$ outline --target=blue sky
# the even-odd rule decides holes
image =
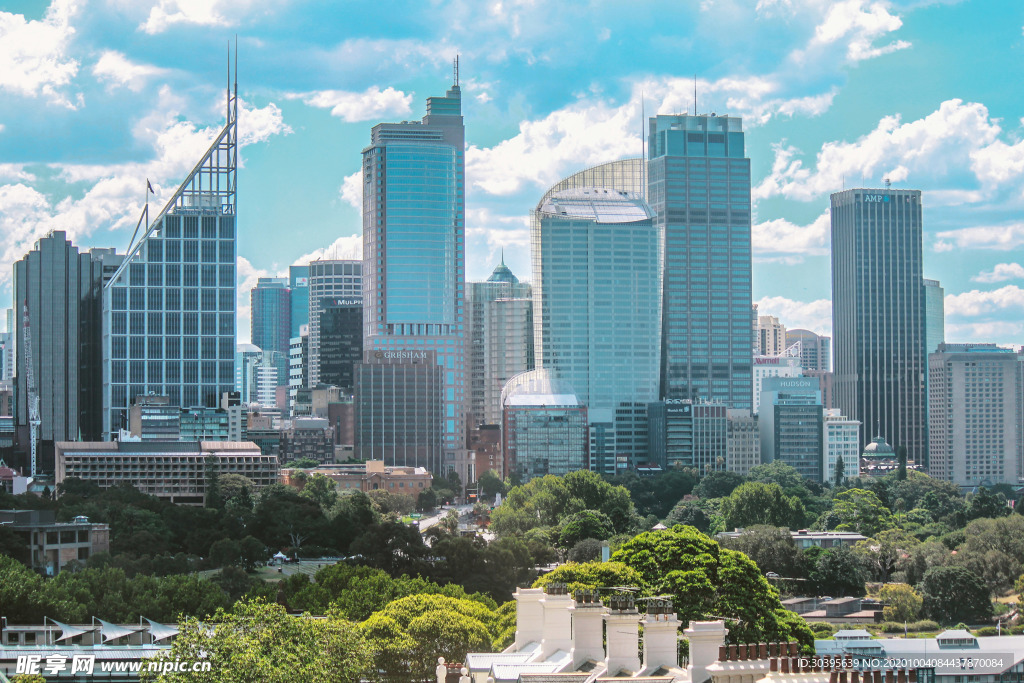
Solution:
[[[428,95],[442,95],[451,82],[451,60],[460,56],[467,139],[467,277],[486,278],[504,247],[506,263],[524,280],[530,277],[527,214],[548,186],[577,169],[640,153],[641,93],[648,114],[693,110],[693,78],[697,76],[698,110],[743,116],[755,184],[754,297],[763,313],[778,315],[788,326],[830,331],[828,193],[847,187],[878,186],[886,176],[898,187],[924,190],[924,274],[946,287],[947,340],[1021,344],[1024,337],[1024,4],[1017,0],[934,1],[810,0],[687,0],[638,2],[507,0],[352,2],[266,0],[57,0],[5,3],[0,13],[0,259],[10,265],[51,229],[66,230],[80,246],[127,246],[149,177],[162,198],[170,195],[222,125],[227,42],[238,34],[243,169],[239,181],[239,341],[248,340],[248,290],[259,276],[283,273],[289,264],[320,255],[357,256],[361,250],[357,171],[374,122],[420,118]],[[0,302],[10,300],[11,267],[0,268]]]

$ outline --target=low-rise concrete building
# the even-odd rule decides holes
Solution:
[[[76,517],[71,522],[61,523],[56,522],[55,512],[51,510],[0,510],[0,525],[12,531],[23,540],[28,550],[29,566],[36,571],[52,576],[59,572],[68,562],[77,561],[84,562],[95,553],[109,551],[110,530],[108,524],[90,523],[87,517]]]
[[[308,470],[281,469],[281,483],[299,488],[305,483],[294,476],[295,472],[302,471],[308,475],[321,474],[337,482],[339,490],[356,490],[367,492],[374,490],[385,490],[389,492],[416,495],[431,487],[433,476],[423,467],[385,466],[383,461],[372,461],[356,464],[346,464],[324,465]]]
[[[144,493],[168,500],[174,503],[202,505],[205,497],[208,472],[208,459],[212,457],[219,474],[231,473],[240,474],[252,480],[257,490],[277,482],[279,466],[276,456],[263,454],[253,442],[195,441],[185,442],[57,442],[56,447],[56,483],[60,485],[67,477],[77,477],[107,488],[126,482]]]

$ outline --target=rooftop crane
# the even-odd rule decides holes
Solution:
[[[39,407],[40,400],[35,384],[32,357],[32,343],[27,298],[23,305],[23,327],[24,363],[28,401],[28,417],[30,429],[30,473],[33,478],[37,473],[37,452],[38,430],[41,423]]]

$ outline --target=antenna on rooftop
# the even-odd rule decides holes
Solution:
[[[454,68],[454,84],[457,86],[459,83],[459,55],[457,54],[453,60]]]
[[[644,94],[642,90],[641,95],[641,155],[641,190],[645,199],[647,195],[645,174],[646,166],[646,151],[645,128],[646,123]]]
[[[697,76],[695,72],[694,77],[694,115],[697,116]]]
[[[891,187],[891,183],[890,178],[887,177],[883,179],[886,189],[888,189]]]

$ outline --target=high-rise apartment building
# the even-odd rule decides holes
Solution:
[[[340,300],[350,300],[363,301],[363,262],[354,260],[320,260],[309,263],[308,289],[309,293],[308,306],[309,327],[308,374],[311,389],[320,383],[320,336],[321,314],[328,302]]]
[[[535,343],[537,364],[564,378],[587,408],[592,427],[591,463],[599,471],[613,474],[619,469],[646,461],[646,431],[628,420],[629,425],[618,425],[620,415],[627,418],[635,411],[646,414],[646,404],[658,399],[661,287],[659,237],[649,207],[640,195],[607,188],[579,188],[549,193],[535,211],[531,236],[535,290]]]
[[[780,461],[795,468],[802,475],[814,481],[822,482],[823,472],[824,433],[822,399],[817,379],[800,377],[796,378],[775,377],[764,379],[759,418],[762,461],[766,463]]]
[[[831,372],[831,337],[819,335],[811,331],[803,329],[786,330],[786,349],[791,348],[798,343],[800,366],[806,371],[812,371]]]
[[[300,334],[290,340],[289,359],[289,386],[288,393],[290,410],[294,409],[296,395],[300,389],[309,387],[308,362],[309,335],[308,330],[308,325],[303,325],[300,329]]]
[[[1016,484],[1022,473],[1022,407],[1018,394],[1022,357],[1010,349],[1000,348],[993,344],[943,344],[929,358],[930,474],[962,486],[1005,483]]]
[[[468,334],[466,362],[469,385],[468,396],[468,416],[471,428],[481,424],[498,425],[501,421],[500,394],[510,377],[534,368],[533,309],[530,283],[522,283],[502,261],[485,282],[467,283],[466,312]]]
[[[128,410],[136,396],[151,393],[168,396],[174,405],[217,407],[221,394],[234,390],[234,361],[236,349],[237,86],[227,97],[228,121],[205,154],[136,243],[131,246],[122,263],[103,288],[103,436],[112,439],[127,422]]]
[[[64,440],[99,437],[102,417],[97,397],[101,390],[101,358],[100,294],[104,280],[123,258],[111,249],[97,249],[80,253],[62,231],[55,231],[38,241],[33,249],[14,265],[13,296],[21,319],[27,306],[32,345],[31,354],[41,422],[38,430],[37,469],[53,472],[53,443]],[[20,442],[29,448],[29,403],[25,366],[27,359],[23,326],[18,325],[17,347],[16,390],[17,401],[16,420]]]
[[[926,464],[926,419],[924,395],[925,351],[925,310],[922,280],[922,212],[921,191],[886,189],[851,189],[831,195],[831,220],[833,331],[835,341],[834,382],[834,404],[846,416],[867,426],[864,432],[880,429],[896,447],[905,446],[910,460]]]
[[[309,325],[309,285],[310,265],[292,265],[289,269],[290,311],[290,327],[289,338],[299,337],[302,326]]]
[[[844,479],[851,480],[860,476],[860,422],[844,417],[839,409],[824,410],[823,419],[824,436],[823,445],[823,476],[825,482],[836,484],[836,469],[838,460],[842,460]]]
[[[944,325],[944,290],[939,281],[931,279],[923,279],[925,312],[924,316],[925,332],[925,355],[936,352],[939,345],[945,342]]]
[[[251,310],[251,342],[262,350],[287,353],[291,327],[291,295],[287,278],[258,278],[256,287],[252,289],[250,294]]]
[[[665,398],[703,398],[723,402],[728,408],[752,408],[751,200],[750,195],[750,161],[745,156],[741,118],[712,115],[660,115],[649,119],[649,186],[648,199],[655,214],[655,224],[664,239],[664,269],[661,374],[661,395]]]
[[[786,340],[786,328],[776,316],[762,315],[757,317],[756,341],[755,355],[776,356],[782,354],[787,347]]]
[[[372,127],[370,146],[363,150],[364,344],[366,352],[428,352],[435,358],[442,375],[444,469],[453,469],[466,454],[465,405],[466,379],[465,356],[465,141],[460,88],[456,82],[443,97],[428,97],[426,114],[420,122],[382,123]],[[397,464],[387,452],[382,457],[388,465]]]

